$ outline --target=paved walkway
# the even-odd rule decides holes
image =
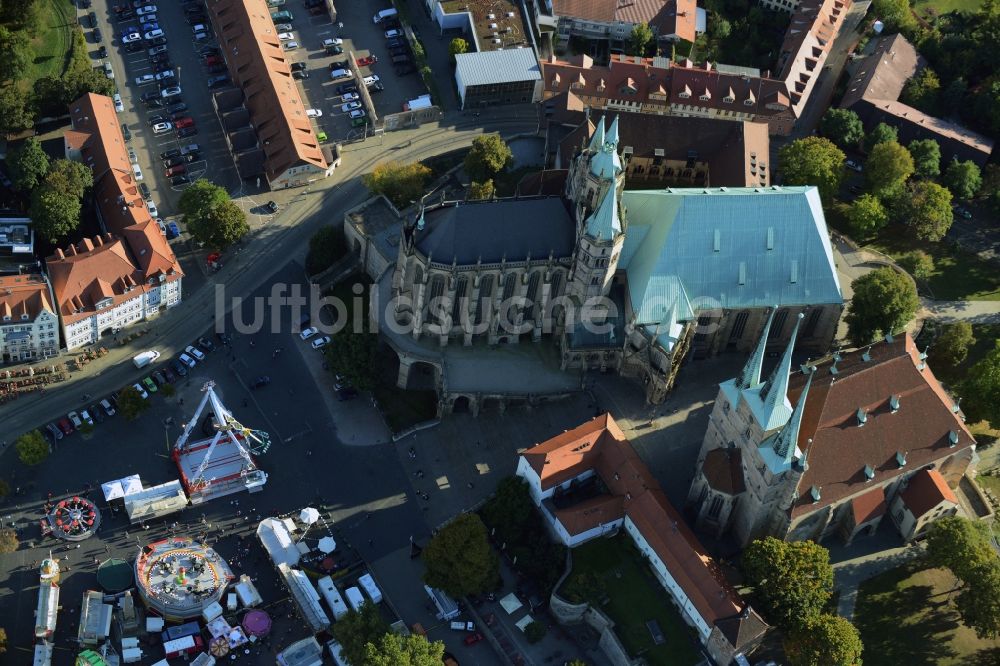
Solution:
[[[835,589],[839,591],[838,614],[849,620],[853,620],[859,585],[863,582],[914,559],[923,552],[922,546],[902,546],[859,557],[834,564],[834,579]]]
[[[935,301],[928,299],[921,299],[922,307],[917,316],[924,318],[933,318],[948,322],[961,320],[979,324],[1000,323],[1000,301]]]

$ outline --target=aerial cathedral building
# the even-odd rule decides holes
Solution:
[[[741,546],[766,535],[789,540],[840,538],[849,543],[857,536],[874,531],[887,512],[907,540],[920,535],[913,528],[914,521],[923,526],[956,506],[953,490],[975,459],[975,442],[958,407],[931,372],[926,351],[921,353],[907,333],[850,353],[833,353],[818,361],[792,362],[802,319],[800,314],[779,362],[765,378],[763,371],[767,339],[777,317],[772,309],[753,354],[739,376],[721,383],[697,461],[696,474],[688,495],[688,506],[701,530],[719,535],[730,533]]]
[[[396,325],[408,326],[414,339],[434,339],[440,346],[485,340],[490,345],[527,343],[551,334],[559,344],[564,370],[613,370],[642,382],[649,402],[660,403],[675,383],[677,371],[689,351],[702,358],[724,351],[750,351],[772,307],[777,305],[766,342],[774,347],[788,340],[797,317],[804,316],[798,335],[800,347],[827,350],[838,325],[843,301],[818,192],[814,187],[723,188],[670,188],[662,190],[624,191],[624,157],[620,155],[617,117],[606,128],[603,118],[571,163],[562,196],[532,196],[483,201],[447,201],[424,207],[404,225],[393,275]]]

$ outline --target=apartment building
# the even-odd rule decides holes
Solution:
[[[43,273],[25,273],[21,274],[0,275],[0,357],[3,363],[20,362],[48,358],[59,355],[59,321],[53,305],[54,300],[48,280]]]
[[[648,25],[658,40],[667,41],[685,40],[691,43],[706,30],[707,14],[705,10],[697,7],[697,0],[639,0],[631,1],[611,0],[596,3],[592,0],[540,0],[535,3],[536,22],[540,30],[554,29],[560,40],[567,41],[572,37],[601,40],[608,40],[611,50],[622,50],[626,47],[634,27],[641,24]]]

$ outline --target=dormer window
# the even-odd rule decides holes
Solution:
[[[711,95],[710,91],[706,88],[704,92],[699,98],[702,101],[710,101],[711,99]]]
[[[900,406],[900,401],[898,395],[891,395],[890,397],[889,404],[891,413],[895,413],[899,410]]]
[[[687,85],[685,85],[683,90],[679,94],[678,96],[683,99],[689,99],[692,94],[690,87]]]
[[[868,418],[866,410],[863,408],[859,408],[856,413],[858,423],[858,427],[864,426],[867,422]]]
[[[954,430],[950,430],[948,435],[949,443],[949,448],[952,448],[956,446],[959,440],[958,432]]]
[[[864,473],[866,482],[873,480],[875,476],[875,470],[871,466],[866,464],[864,468]]]
[[[735,100],[735,95],[732,87],[729,87],[727,95],[723,98],[723,102],[729,104],[733,103]]]
[[[809,492],[813,503],[818,503],[821,498],[820,488],[816,486],[812,486]]]

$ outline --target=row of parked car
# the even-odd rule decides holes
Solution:
[[[208,337],[200,337],[196,344],[188,345],[183,352],[163,366],[130,386],[142,399],[149,399],[150,394],[158,392],[160,387],[171,384],[188,375],[190,370],[206,359],[206,355],[214,351],[217,347]],[[46,425],[44,429],[47,436],[54,443],[73,433],[86,425],[92,427],[107,420],[117,414],[119,395],[117,391],[104,398],[81,409],[69,412],[66,416]],[[229,336],[225,334],[216,334],[222,343],[229,342]]]

